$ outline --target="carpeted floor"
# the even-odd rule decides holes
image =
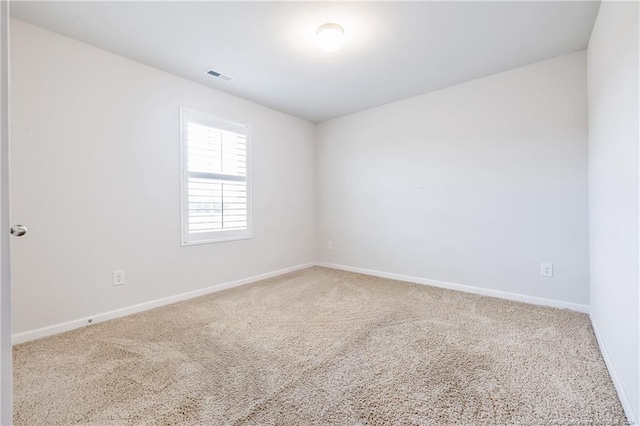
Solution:
[[[14,424],[29,426],[75,424],[110,425],[317,425],[321,424],[348,425],[623,425],[626,421],[597,345],[587,315],[316,267],[14,347],[15,391]]]

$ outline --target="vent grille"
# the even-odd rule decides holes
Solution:
[[[231,81],[232,79],[232,77],[225,75],[219,72],[212,69],[208,69],[205,73],[213,77],[220,79],[224,81]]]

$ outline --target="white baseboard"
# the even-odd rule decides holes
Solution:
[[[155,300],[86,317],[16,334],[12,335],[12,345],[18,344],[68,331],[86,326],[148,310],[154,308],[197,297],[219,291],[236,287],[310,267],[315,266],[315,263],[308,263],[278,270],[230,282],[218,284],[213,286],[197,290]]]
[[[515,301],[537,305],[548,306],[576,311],[584,313],[589,313],[589,306],[575,303],[543,298],[508,292],[441,281],[398,274],[336,264],[321,262],[316,265],[324,267],[386,278],[418,284],[427,285],[470,293],[499,298]]]
[[[73,320],[29,331],[19,333],[12,335],[12,344],[18,344],[68,331],[86,326],[125,316],[215,292],[247,284],[310,267],[315,265],[330,268],[414,283],[433,286],[527,303],[570,309],[576,311],[588,313],[588,306],[572,303],[482,288],[458,284],[366,269],[322,262],[317,262],[300,265],[258,275],[189,292],[154,300],[131,306]]]
[[[629,399],[624,389],[614,366],[609,355],[604,341],[599,333],[597,324],[592,315],[591,317],[591,321],[595,336],[604,360],[624,410],[630,425],[638,425],[638,420],[635,416]]]

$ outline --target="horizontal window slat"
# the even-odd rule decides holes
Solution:
[[[220,198],[222,197],[218,194],[214,194],[209,191],[205,190],[191,189],[193,190],[189,190],[189,197],[193,196],[214,198]]]
[[[211,180],[207,182],[190,182],[187,184],[188,188],[199,189],[216,190],[220,190],[222,189],[221,185],[224,181],[218,181]],[[236,181],[226,181],[230,183],[231,183]],[[197,173],[201,173],[203,172],[199,172]],[[188,172],[191,173],[193,172]]]
[[[242,175],[222,174],[206,172],[193,171],[189,168],[189,178],[196,178],[203,179],[214,180],[226,183],[226,181],[235,182],[243,182],[246,180],[246,176]]]
[[[210,155],[205,155],[204,153],[194,152],[187,152],[187,159],[189,163],[198,164],[212,164],[216,163],[219,165],[223,156],[214,154]]]
[[[208,208],[191,208],[191,206],[188,210],[190,214],[197,215],[195,214],[201,215],[205,214],[210,215],[219,215],[222,210],[219,206],[218,207]]]
[[[211,162],[213,158],[220,160],[223,156],[220,154],[213,153],[209,154],[208,153],[200,152],[197,150],[190,149],[187,153],[187,159],[191,162],[200,162],[204,163]]]
[[[189,163],[188,166],[188,171],[191,173],[215,174],[219,174],[223,171],[222,170],[220,166],[216,167],[210,165],[206,165]]]
[[[221,202],[212,201],[208,202],[196,201],[189,201],[188,203],[189,209],[215,209],[220,207],[221,206]],[[229,204],[233,206],[238,204],[233,203],[235,204]]]
[[[205,193],[207,194],[194,194],[193,192],[198,190],[189,191],[188,198],[188,203],[218,203],[222,201],[222,197],[221,194]]]
[[[203,201],[199,200],[195,201],[190,200],[188,201],[188,205],[191,209],[191,207],[196,208],[204,208],[206,207],[217,208],[221,205],[221,201],[215,200],[211,200]]]
[[[246,158],[246,151],[242,150],[228,149],[224,147],[222,149],[221,155],[223,156],[235,158],[235,157],[240,158]]]
[[[221,155],[222,147],[220,144],[209,143],[209,144],[202,142],[197,142],[191,143],[187,147],[187,153],[194,151],[202,151],[208,153],[214,154]]]
[[[224,195],[225,198],[242,199],[246,198],[246,191],[220,191],[197,188],[188,189],[188,196],[195,196],[218,197]]]
[[[202,217],[204,218],[190,218],[189,220],[189,224],[218,224],[222,223],[222,220],[211,220],[208,218]]]
[[[211,231],[224,229],[224,226],[220,223],[216,223],[218,224],[193,224],[189,225],[189,230],[207,230],[207,229]]]
[[[208,134],[204,134],[199,132],[191,132],[187,132],[188,143],[213,144],[222,145],[222,141],[219,135]]]
[[[194,198],[190,197],[187,201],[189,204],[202,203],[218,205],[222,202],[220,197],[208,197],[200,196]]]
[[[218,132],[205,132],[188,129],[187,131],[187,135],[190,141],[199,139],[204,140],[221,141],[222,135]]]
[[[229,201],[237,201],[246,199],[246,191],[244,192],[236,192],[224,191],[223,197]]]
[[[218,188],[195,187],[194,187],[192,188],[188,188],[189,194],[192,194],[199,191],[200,192],[205,192],[208,194],[221,194],[223,193],[223,189],[218,187]]]
[[[203,183],[198,183],[194,182],[192,183],[188,183],[188,189],[199,190],[220,191],[221,189],[220,184],[218,183],[213,184]]]
[[[194,191],[206,191],[210,193],[221,193],[222,189],[218,187],[197,186],[192,186],[190,184],[188,188],[189,192]]]

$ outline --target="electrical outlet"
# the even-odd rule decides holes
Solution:
[[[124,285],[125,283],[125,271],[123,270],[118,270],[113,272],[113,285],[116,286]]]
[[[553,277],[553,264],[551,263],[541,263],[541,276],[546,277]]]
[[[332,250],[333,248],[333,246],[332,241],[328,241],[327,244],[327,248],[328,250]]]

